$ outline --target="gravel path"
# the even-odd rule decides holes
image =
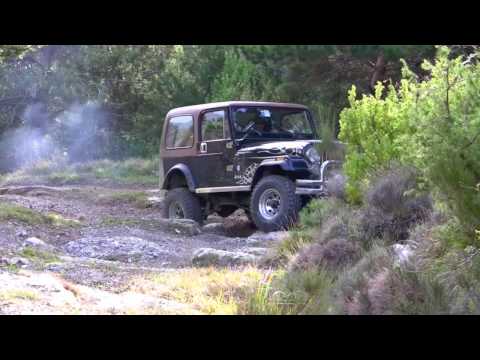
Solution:
[[[54,220],[50,222],[30,223],[13,218],[0,219],[0,313],[118,313],[128,313],[134,307],[135,312],[185,313],[183,305],[149,298],[146,294],[128,294],[128,282],[136,276],[158,272],[179,271],[183,268],[192,267],[192,259],[200,249],[221,250],[218,254],[265,254],[265,250],[284,237],[284,233],[265,234],[246,228],[240,229],[237,236],[223,227],[240,219],[239,223],[246,223],[241,214],[235,214],[226,223],[221,218],[209,217],[206,226],[200,227],[194,222],[170,222],[161,218],[161,193],[152,189],[136,187],[130,190],[123,188],[106,188],[91,186],[79,186],[15,195],[0,195],[0,204],[18,205]],[[85,300],[71,298],[71,286],[77,286]],[[138,195],[143,201],[138,203],[135,198],[126,196],[126,191]],[[41,305],[31,308],[30,302],[34,297]],[[90,305],[86,311],[82,305],[86,300]],[[124,304],[112,308],[109,303]],[[46,285],[36,286],[35,281]]]

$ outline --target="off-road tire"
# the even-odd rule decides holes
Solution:
[[[203,221],[203,216],[201,207],[199,199],[196,195],[191,192],[186,188],[175,188],[168,191],[163,204],[162,213],[162,218],[169,218],[169,210],[171,203],[176,202],[182,208],[185,219],[191,219],[201,224]]]
[[[249,212],[252,220],[259,230],[266,232],[278,231],[281,230],[286,229],[292,225],[297,221],[301,203],[300,197],[295,194],[295,185],[292,180],[286,177],[278,175],[270,175],[260,180],[254,188],[250,200],[250,210]],[[268,219],[262,216],[259,206],[260,199],[263,193],[269,189],[275,189],[280,195],[280,204],[278,214],[272,219]]]

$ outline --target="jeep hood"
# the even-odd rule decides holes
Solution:
[[[303,149],[310,144],[317,141],[298,140],[294,141],[273,141],[254,145],[241,148],[238,152],[238,154],[248,154],[252,153],[260,155],[281,155],[288,154],[291,150],[296,149]]]
[[[271,141],[251,146],[244,147],[238,150],[238,154],[253,154],[266,156],[271,155],[285,155],[290,153],[296,149],[304,149],[311,144],[317,143],[321,143],[321,140],[295,140],[293,141]],[[341,144],[337,141],[335,141],[336,144]]]

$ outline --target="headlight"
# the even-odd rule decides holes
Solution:
[[[321,161],[321,158],[317,150],[313,147],[311,147],[311,148],[307,150],[305,154],[308,160],[312,163],[316,163]]]

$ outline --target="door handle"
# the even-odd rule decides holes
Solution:
[[[200,144],[200,152],[202,153],[206,153],[207,151],[207,144],[208,143],[204,142]]]

